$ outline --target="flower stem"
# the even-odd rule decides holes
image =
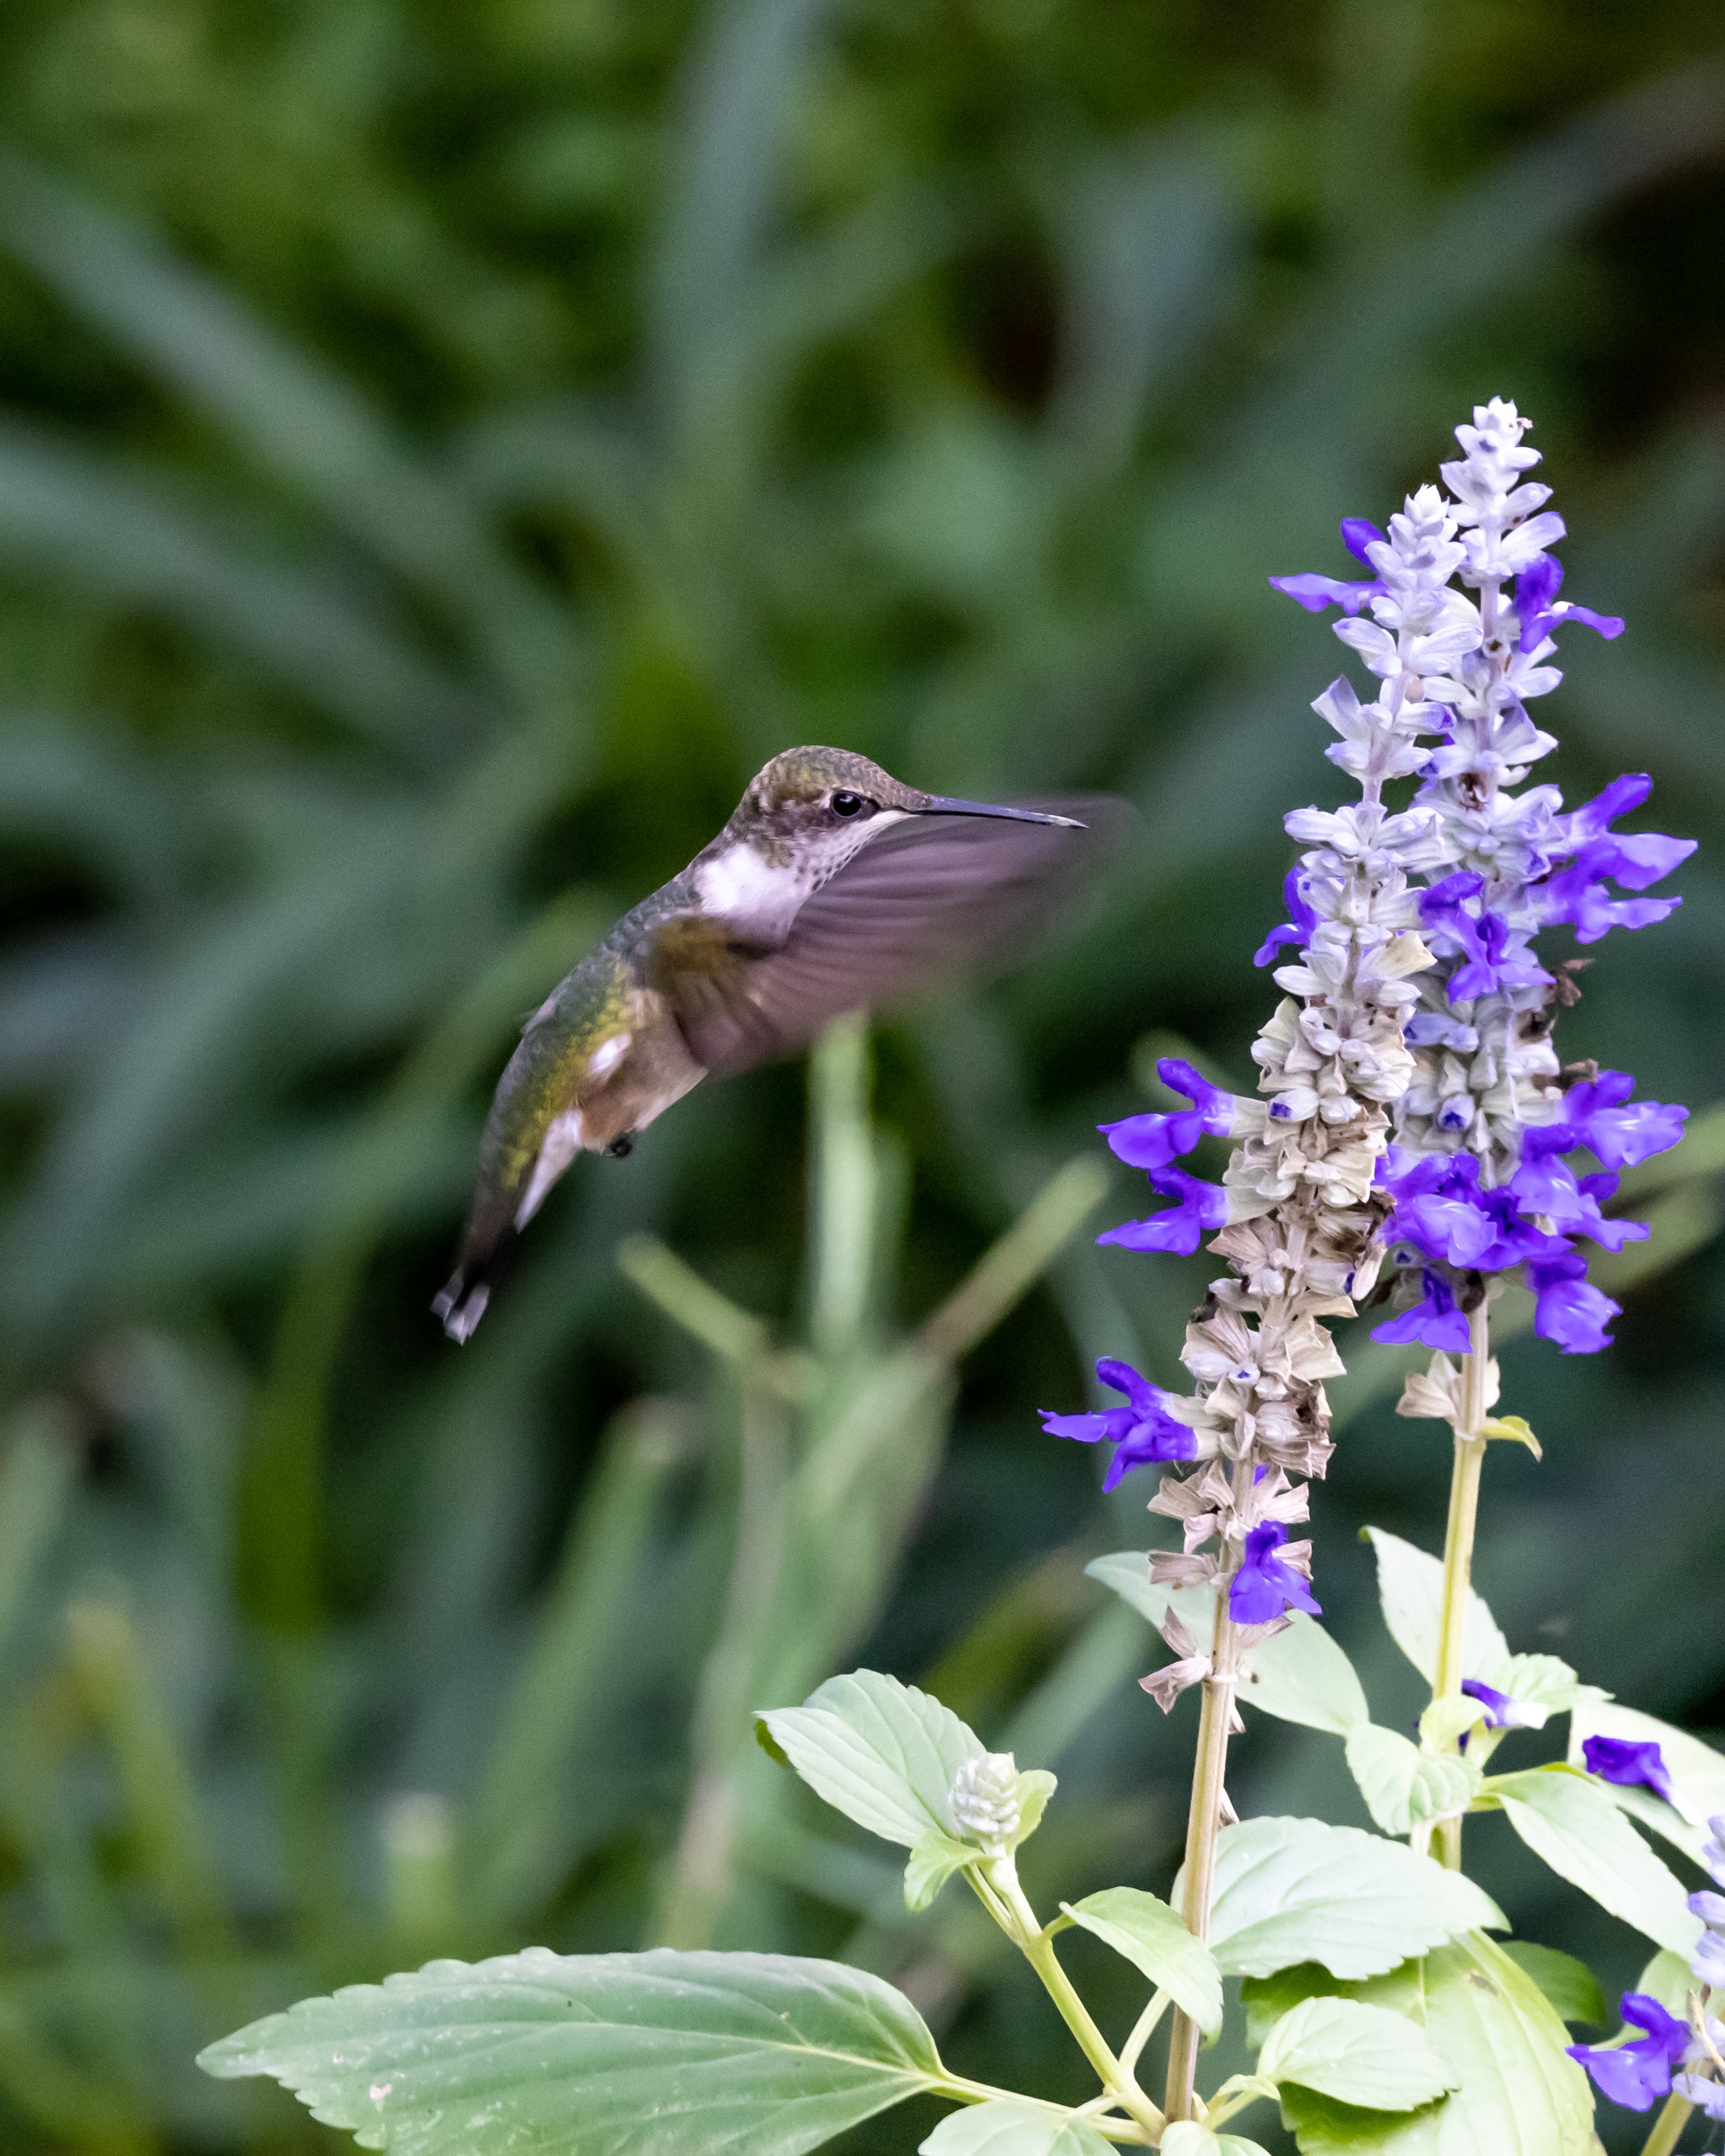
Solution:
[[[1484,1433],[1489,1372],[1488,1304],[1483,1300],[1470,1317],[1470,1351],[1462,1361],[1462,1417],[1454,1427],[1455,1455],[1445,1549],[1440,1640],[1433,1686],[1433,1698],[1461,1697],[1464,1674],[1463,1651],[1481,1471],[1487,1441]],[[1461,1820],[1459,1815],[1437,1822],[1435,1836],[1438,1856],[1450,1869],[1461,1869]]]
[[[1012,1920],[1007,1928],[1030,1963],[1101,2082],[1124,2112],[1152,2135],[1159,2135],[1163,2123],[1163,2115],[1140,2089],[1132,2074],[1115,2055],[1057,1959],[1050,1933],[1041,1927],[1019,1884],[1009,1857],[984,1867],[990,1887]]]
[[[1199,1940],[1207,1936],[1216,1847],[1224,1797],[1227,1750],[1237,1676],[1236,1633],[1228,1611],[1226,1581],[1219,1583],[1212,1657],[1212,1675],[1204,1681],[1185,1853],[1181,1914],[1188,1930]],[[1177,2012],[1171,2024],[1165,2107],[1169,2122],[1190,2118],[1200,2030],[1183,2012]]]
[[[1671,2156],[1694,2107],[1681,2096],[1674,2093],[1668,2097],[1651,2129],[1640,2156]]]

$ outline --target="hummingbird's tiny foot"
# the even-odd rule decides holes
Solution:
[[[624,1133],[611,1141],[606,1149],[610,1158],[619,1159],[628,1158],[634,1149],[634,1134]]]

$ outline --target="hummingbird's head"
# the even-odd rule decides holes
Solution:
[[[851,751],[806,746],[783,752],[757,773],[726,828],[695,864],[704,901],[715,913],[766,927],[787,921],[806,896],[829,880],[880,832],[910,817],[952,814],[1065,824],[1068,818],[937,796],[906,785],[870,760]]]
[[[730,841],[748,843],[770,860],[819,865],[821,874],[829,875],[881,828],[927,808],[934,797],[903,784],[868,758],[850,751],[808,746],[784,752],[767,764],[751,783],[724,834]]]

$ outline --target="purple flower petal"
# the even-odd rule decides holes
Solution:
[[[1278,950],[1286,943],[1305,944],[1318,927],[1317,916],[1306,899],[1303,873],[1298,867],[1290,871],[1284,881],[1284,896],[1291,919],[1273,929],[1264,944],[1255,953],[1254,964],[1260,968],[1271,963]]]
[[[1127,1473],[1142,1465],[1189,1459],[1196,1455],[1196,1434],[1168,1411],[1174,1396],[1152,1383],[1127,1363],[1103,1358],[1096,1366],[1099,1380],[1127,1396],[1128,1404],[1122,1408],[1067,1415],[1040,1409],[1045,1432],[1086,1443],[1107,1442],[1117,1446],[1105,1479],[1105,1490],[1112,1491]]]
[[[1597,1736],[1587,1738],[1583,1744],[1584,1762],[1589,1772],[1617,1786],[1646,1785],[1668,1804],[1676,1804],[1675,1791],[1657,1742],[1640,1742]]]
[[[1159,1077],[1171,1090],[1186,1096],[1194,1103],[1190,1109],[1168,1113],[1143,1113],[1099,1127],[1116,1156],[1130,1165],[1150,1170],[1160,1168],[1192,1150],[1204,1133],[1225,1137],[1232,1130],[1234,1096],[1205,1081],[1191,1065],[1174,1059],[1163,1059],[1158,1065]]]
[[[1244,1558],[1230,1586],[1229,1614],[1236,1624],[1250,1625],[1272,1622],[1291,1607],[1312,1614],[1322,1614],[1303,1577],[1294,1567],[1274,1553],[1286,1543],[1286,1529],[1278,1522],[1268,1522],[1248,1531]]]
[[[1098,1244],[1186,1255],[1195,1253],[1204,1235],[1222,1227],[1227,1217],[1227,1194],[1222,1187],[1207,1183],[1177,1168],[1166,1168],[1151,1172],[1150,1181],[1154,1190],[1180,1200],[1176,1206],[1140,1221],[1126,1223],[1096,1237]]]
[[[1267,580],[1272,588],[1295,599],[1307,612],[1320,612],[1332,605],[1340,605],[1351,618],[1372,598],[1384,594],[1384,586],[1376,578],[1368,582],[1348,582],[1308,572],[1284,577],[1272,577]]]
[[[1420,1344],[1450,1352],[1467,1353],[1471,1343],[1469,1318],[1456,1305],[1449,1281],[1441,1274],[1427,1269],[1423,1273],[1424,1294],[1420,1301],[1407,1312],[1375,1327],[1371,1337],[1374,1341],[1388,1344]]]
[[[1356,517],[1345,517],[1341,520],[1340,531],[1343,542],[1349,553],[1364,566],[1373,567],[1367,548],[1373,544],[1387,544],[1387,536],[1383,530],[1368,520]]]
[[[1604,1327],[1620,1312],[1620,1306],[1585,1280],[1586,1259],[1573,1250],[1527,1264],[1527,1283],[1536,1295],[1535,1332],[1540,1337],[1553,1342],[1565,1353],[1599,1353],[1611,1339]]]
[[[1568,2046],[1568,2054],[1581,2064],[1603,2093],[1614,2102],[1643,2112],[1670,2092],[1672,2070],[1687,2050],[1690,2033],[1686,2025],[1672,2015],[1651,1995],[1630,1994],[1623,1996],[1620,2009],[1625,2022],[1646,2032],[1640,2037],[1615,2046]]]

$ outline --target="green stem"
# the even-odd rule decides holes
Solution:
[[[1219,1579],[1211,1654],[1211,1676],[1204,1681],[1183,1867],[1181,1916],[1192,1936],[1201,1940],[1208,1935],[1216,1842],[1221,1822],[1230,1727],[1233,1717],[1239,1656],[1237,1635],[1228,1609],[1229,1580]],[[1191,2118],[1200,2030],[1183,2012],[1176,2012],[1172,2023],[1164,2104],[1170,2122]],[[1234,1476],[1235,1512],[1243,1506],[1251,1487],[1252,1462],[1249,1459],[1236,1464]]]
[[[1440,1640],[1433,1687],[1433,1699],[1461,1697],[1464,1673],[1463,1652],[1481,1472],[1487,1442],[1484,1432],[1489,1365],[1488,1304],[1483,1301],[1470,1317],[1470,1351],[1462,1362],[1463,1394],[1461,1417],[1454,1427],[1455,1455],[1445,1538]],[[1437,1822],[1435,1832],[1437,1855],[1450,1869],[1461,1869],[1461,1820],[1459,1815]]]
[[[1094,2130],[1113,2140],[1150,2146],[1153,2130],[1139,2123],[1096,2116],[1091,2106],[1073,2109],[1012,2090],[946,2073],[929,2092],[966,2104],[978,2104],[1004,2099],[1064,2120],[1082,2118]]]
[[[1667,2099],[1651,2129],[1640,2156],[1671,2156],[1694,2107],[1681,2097],[1673,2092]]]
[[[1018,1881],[1009,1856],[985,1866],[990,1885],[1013,1920],[1009,1931],[1031,1964],[1103,2085],[1126,2112],[1152,2137],[1159,2135],[1164,2123],[1162,2113],[1141,2090],[1132,2073],[1114,2054],[1057,1959],[1050,1933],[1040,1925]]]
[[[1135,2073],[1137,2063],[1148,2039],[1172,2001],[1167,1992],[1158,1990],[1154,1992],[1132,2030],[1120,2054],[1122,2069]]]

